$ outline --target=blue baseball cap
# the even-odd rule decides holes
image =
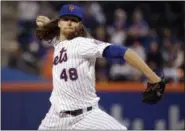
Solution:
[[[71,4],[67,4],[63,6],[62,7],[60,10],[60,17],[68,15],[70,16],[74,16],[80,18],[80,20],[83,20],[83,12],[82,8],[79,7],[75,5]]]

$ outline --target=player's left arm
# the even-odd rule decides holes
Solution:
[[[114,58],[118,58],[123,59],[129,64],[140,70],[141,72],[145,74],[145,75],[151,83],[156,83],[162,80],[161,79],[161,78],[155,74],[141,58],[132,50],[124,46],[115,45],[108,43],[107,43],[93,39],[80,37],[76,40],[80,41],[80,44],[78,41],[78,53],[85,58],[91,58],[102,57],[114,59]]]
[[[150,83],[156,83],[161,81],[161,78],[154,73],[144,61],[145,60],[142,60],[140,56],[136,54],[133,50],[129,49],[128,48],[123,57],[127,62],[128,63],[134,67],[138,69],[145,74],[145,75],[148,79]]]
[[[151,69],[144,61],[145,60],[142,60],[140,56],[131,49],[128,48],[124,46],[115,45],[111,45],[107,47],[106,47],[103,52],[103,57],[108,58],[120,58],[124,59],[127,63],[141,71],[148,79],[149,81],[149,83],[156,83],[161,81],[161,78],[154,73]]]
[[[147,104],[156,104],[163,96],[166,85],[166,82],[164,78],[161,78],[154,73],[144,61],[145,60],[142,60],[140,56],[139,56],[131,49],[124,47],[125,46],[109,45],[111,46],[107,46],[103,51],[103,56],[107,58],[121,58],[125,60],[128,63],[139,70],[143,73],[144,73],[147,78],[148,78],[149,82],[147,83],[147,87],[143,93],[142,98],[142,102],[146,103]]]
[[[78,54],[84,58],[92,59],[104,56],[103,57],[111,59],[115,59],[119,58],[120,59],[124,59],[126,62],[139,70],[148,78],[147,89],[144,91],[142,99],[143,102],[149,104],[154,104],[158,102],[162,97],[164,93],[166,83],[164,78],[161,78],[154,73],[149,67],[133,50],[128,48],[124,46],[115,45],[108,43],[103,42],[92,39],[84,38],[79,38],[76,40],[80,41],[80,45],[78,42]]]

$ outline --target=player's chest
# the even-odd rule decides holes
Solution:
[[[64,63],[71,61],[79,60],[78,58],[79,56],[77,50],[77,48],[71,47],[64,47],[66,46],[55,49],[54,54],[53,60],[53,64],[54,66]]]

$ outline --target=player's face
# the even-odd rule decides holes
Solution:
[[[61,32],[62,32],[63,35],[69,35],[69,34],[74,32],[75,30],[76,32],[76,27],[77,29],[80,23],[80,21],[77,17],[69,16],[64,16],[59,20],[58,24],[58,28],[59,27]]]

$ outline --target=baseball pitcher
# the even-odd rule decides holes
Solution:
[[[53,88],[50,99],[51,106],[48,112],[45,117],[42,121],[39,127],[40,130],[51,129],[117,129],[128,130],[125,126],[121,124],[114,118],[109,115],[98,107],[98,102],[100,98],[96,95],[95,84],[95,66],[96,58],[101,57],[112,59],[119,58],[123,59],[131,65],[136,68],[140,70],[148,79],[148,87],[144,92],[142,102],[149,104],[154,104],[158,102],[162,97],[164,92],[165,86],[165,81],[154,73],[137,54],[130,49],[126,47],[112,44],[94,39],[90,37],[83,24],[83,12],[81,8],[75,5],[71,4],[67,4],[62,7],[60,11],[60,17],[54,20],[50,20],[47,16],[38,16],[36,20],[37,27],[36,32],[38,38],[42,40],[48,41],[52,44],[54,48],[53,65],[52,71],[53,83]]]

